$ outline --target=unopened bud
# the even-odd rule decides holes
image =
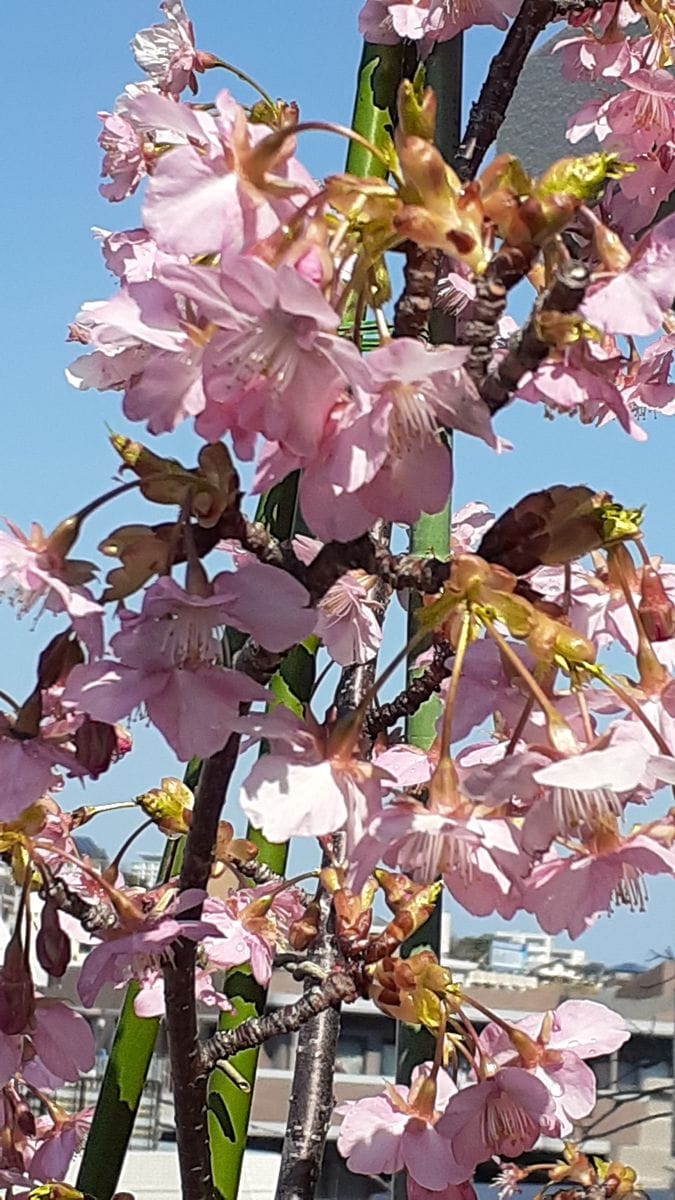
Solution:
[[[92,778],[96,779],[107,770],[113,760],[119,757],[117,727],[105,722],[85,716],[73,738],[77,760]]]
[[[410,1107],[414,1109],[416,1114],[428,1121],[432,1118],[435,1110],[437,1093],[436,1079],[420,1075],[411,1089],[408,1102]]]
[[[70,939],[60,926],[58,911],[53,901],[48,898],[45,902],[42,912],[40,926],[36,940],[36,951],[39,962],[50,976],[58,978],[63,976],[69,963],[71,950]]]
[[[15,932],[7,946],[0,978],[0,1031],[8,1035],[22,1034],[32,1025],[35,1009],[35,997],[31,973],[19,935]]]
[[[616,233],[600,222],[593,227],[594,244],[597,255],[603,267],[607,270],[617,272],[624,270],[629,264],[631,256]]]
[[[321,921],[321,911],[319,905],[313,901],[306,908],[302,916],[290,925],[289,932],[289,943],[292,949],[299,951],[303,951],[311,945],[318,935]]]
[[[436,122],[437,103],[433,88],[422,88],[415,82],[404,79],[399,88],[397,102],[399,121],[398,130],[404,137],[415,136],[429,142],[433,142]]]
[[[167,777],[161,780],[161,786],[136,797],[135,802],[155,824],[165,836],[172,837],[182,836],[187,833],[190,827],[194,797],[192,791],[181,781],[172,777]]]
[[[675,606],[669,599],[658,571],[650,566],[645,566],[642,571],[641,592],[638,610],[646,635],[652,642],[667,640],[675,636]]]

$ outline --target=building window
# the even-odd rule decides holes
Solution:
[[[290,1070],[292,1063],[293,1040],[291,1034],[285,1034],[278,1037],[271,1038],[266,1044],[265,1049],[270,1068],[277,1070]]]
[[[363,1074],[366,1069],[366,1057],[368,1050],[368,1043],[365,1038],[353,1036],[342,1036],[339,1041],[337,1049],[336,1072],[346,1074]]]

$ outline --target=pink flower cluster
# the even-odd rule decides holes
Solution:
[[[606,95],[589,102],[569,120],[568,136],[572,144],[593,133],[605,149],[617,151],[624,162],[632,164],[634,171],[623,176],[605,203],[607,214],[615,227],[625,235],[634,234],[646,228],[654,218],[660,205],[671,193],[675,184],[675,83],[671,72],[665,69],[670,63],[668,17],[647,9],[648,32],[631,36],[631,27],[639,18],[639,10],[622,1],[615,5],[604,4],[595,14],[587,13],[578,35],[558,42],[556,49],[561,50],[563,75],[569,79],[590,79],[606,86]]]
[[[544,1017],[528,1017],[513,1026],[488,1024],[479,1037],[476,1064],[459,1088],[446,1072],[429,1062],[414,1070],[410,1087],[388,1085],[384,1093],[344,1104],[336,1110],[343,1118],[337,1145],[351,1171],[373,1175],[406,1171],[409,1200],[469,1200],[473,1194],[469,1181],[476,1166],[502,1154],[512,1159],[532,1149],[539,1135],[565,1137],[570,1133],[573,1121],[590,1114],[596,1101],[595,1076],[584,1060],[617,1050],[630,1036],[622,1021],[602,1004],[584,1000],[566,1002]]]

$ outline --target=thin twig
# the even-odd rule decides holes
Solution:
[[[319,987],[312,987],[293,1003],[271,1011],[258,1018],[251,1018],[235,1029],[218,1032],[201,1045],[201,1063],[204,1070],[212,1069],[219,1061],[228,1059],[240,1051],[257,1047],[273,1037],[297,1031],[314,1016],[345,1001],[353,1001],[357,995],[356,985],[349,975],[342,973],[334,973]]]
[[[62,879],[54,875],[45,863],[41,862],[39,868],[43,877],[43,883],[39,890],[39,894],[42,899],[51,901],[56,908],[80,921],[84,929],[91,933],[99,933],[110,928],[116,924],[117,918],[112,909],[104,904],[88,902],[68,887]]]
[[[381,732],[391,727],[400,719],[414,715],[418,710],[440,687],[443,681],[449,674],[446,664],[448,658],[453,652],[448,642],[442,640],[434,648],[434,655],[432,663],[400,693],[391,701],[380,706],[367,714],[364,723],[364,729],[367,735],[373,739]]]
[[[493,371],[488,373],[480,389],[481,395],[492,413],[496,413],[509,402],[526,372],[535,371],[551,350],[550,344],[541,338],[539,322],[543,312],[574,313],[579,308],[590,280],[588,266],[578,262],[572,262],[561,269],[558,276],[549,290],[537,303],[524,326],[511,340],[506,354]]]
[[[478,99],[472,105],[465,133],[454,161],[454,167],[461,180],[467,181],[474,178],[488,150],[493,143],[504,120],[526,59],[538,36],[546,26],[558,17],[559,6],[555,0],[525,0],[498,52],[494,55]]]

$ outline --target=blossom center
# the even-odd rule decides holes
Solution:
[[[406,384],[398,383],[387,389],[388,398],[392,401],[388,438],[390,450],[397,456],[406,451],[412,450],[421,442],[427,441],[435,436],[438,426],[435,409],[419,383]]]
[[[245,384],[262,374],[276,391],[288,385],[296,369],[299,351],[298,346],[298,330],[291,318],[277,309],[260,322],[256,321],[241,336],[233,359],[227,364],[235,367],[237,382]]]
[[[623,809],[619,796],[610,789],[602,788],[583,790],[555,786],[551,788],[554,819],[558,828],[573,831],[582,825],[601,822],[608,817],[616,817],[621,816]]]
[[[220,652],[218,639],[214,636],[214,621],[213,614],[209,608],[185,605],[166,618],[167,624],[162,650],[169,658],[174,667],[180,669],[195,669],[202,665],[215,663],[218,659]]]
[[[532,1117],[510,1097],[500,1093],[488,1101],[483,1112],[481,1122],[481,1134],[483,1141],[496,1151],[512,1156],[520,1155],[532,1142],[539,1128]]]
[[[641,912],[645,910],[647,899],[647,890],[643,875],[639,869],[633,865],[627,863],[623,865],[621,878],[617,883],[613,892],[613,900],[616,905],[628,907],[630,911],[637,911]]]

